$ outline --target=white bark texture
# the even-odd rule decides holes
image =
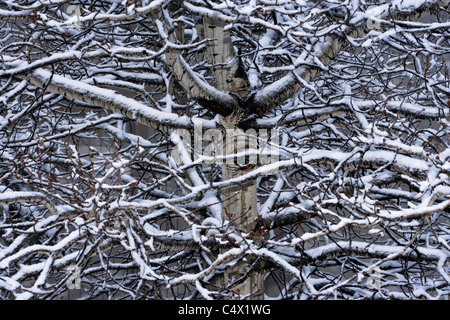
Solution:
[[[199,32],[204,39],[209,39],[207,47],[207,56],[212,67],[217,88],[222,91],[234,93],[242,97],[248,96],[248,84],[246,80],[238,76],[240,64],[233,45],[230,32],[223,29],[227,25],[221,21],[209,18],[203,18],[203,24],[198,28]],[[253,232],[255,227],[258,214],[257,201],[257,189],[255,180],[251,180],[240,185],[228,187],[222,191],[223,220],[230,220],[235,227],[247,233]],[[226,271],[223,280],[225,284],[237,281],[240,283],[233,287],[233,291],[240,297],[252,300],[264,298],[264,275],[252,269],[252,260],[246,256],[245,261],[241,261]],[[245,150],[249,146],[238,142],[244,132],[238,128],[239,118],[235,116],[236,109],[230,116],[220,116],[220,122],[223,128],[223,135],[225,139],[225,156],[238,154],[240,145]],[[231,181],[251,171],[252,168],[247,165],[239,165],[240,161],[236,159],[231,161],[226,161],[222,166],[222,181]]]

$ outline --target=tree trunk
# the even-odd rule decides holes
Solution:
[[[240,59],[236,54],[231,38],[230,32],[225,30],[226,22],[205,17],[196,25],[200,38],[209,40],[206,47],[206,55],[208,62],[212,67],[212,71],[215,79],[215,88],[222,92],[225,98],[229,92],[244,98],[248,95],[249,86],[247,77]],[[257,207],[257,194],[256,181],[250,181],[241,186],[228,188],[222,194],[223,220],[230,220],[231,224],[239,231],[243,233],[251,233],[255,227],[258,214]],[[226,287],[232,284],[232,291],[240,299],[262,299],[264,295],[263,275],[254,270],[251,257],[245,257],[234,266],[226,271],[224,277],[215,281],[214,285],[220,288]],[[227,140],[225,144],[225,155],[230,155],[242,150],[248,146],[247,141],[243,144],[235,143],[236,136],[244,133],[237,126],[244,113],[237,103],[228,103],[226,99],[208,104],[210,110],[232,110],[231,114],[224,116],[220,115],[221,123],[224,130],[223,135]],[[190,77],[190,73],[186,70],[179,52],[175,50],[167,50],[166,57],[168,64],[180,84],[192,97],[212,101],[202,85],[197,84],[198,79]],[[242,165],[242,161],[234,159],[223,164],[222,177],[224,181],[238,177],[250,171],[253,167],[249,165]],[[182,26],[178,26],[174,32],[168,32],[168,37],[172,42],[176,42],[175,36],[182,43]],[[164,16],[159,16],[160,21],[164,21]]]
[[[207,50],[208,62],[212,65],[217,89],[226,92],[232,92],[243,98],[247,96],[249,85],[239,58],[235,52],[230,33],[224,30],[226,23],[208,18],[203,18],[203,23],[199,27],[200,35],[206,39],[215,39],[207,44]],[[244,233],[253,232],[258,214],[257,205],[257,194],[256,181],[250,181],[240,186],[228,188],[222,192],[223,220],[229,220],[236,229]],[[264,275],[254,269],[251,257],[247,257],[226,271],[223,279],[218,281],[225,285],[236,282],[232,289],[239,299],[245,298],[255,300],[264,298]],[[244,133],[237,126],[240,119],[239,114],[240,110],[234,110],[232,114],[226,117],[220,116],[221,123],[224,129],[223,137],[227,140],[225,142],[224,154],[228,155],[236,153],[248,147],[248,138],[241,144],[237,136]],[[245,163],[245,159],[232,159],[222,164],[222,177],[224,181],[236,178],[252,170],[253,166]]]
[[[223,220],[229,220],[234,227],[239,231],[245,233],[252,233],[255,242],[258,242],[258,234],[255,233],[255,228],[258,216],[257,199],[257,187],[255,179],[241,185],[228,188],[222,191]],[[239,299],[256,300],[264,299],[264,274],[254,268],[255,261],[248,256],[226,271],[224,279],[225,284],[232,282],[238,282],[233,288],[233,293],[237,294]],[[243,131],[237,128],[236,123],[231,121],[232,116],[227,117],[221,117],[221,122],[227,133],[223,135],[226,139],[225,155],[238,153],[243,149],[249,147],[249,139],[239,140],[238,136],[243,137]],[[245,157],[243,158],[226,160],[222,166],[222,178],[224,181],[236,178],[245,174],[253,169],[253,165],[245,162]]]

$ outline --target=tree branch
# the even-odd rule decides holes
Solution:
[[[155,15],[155,23],[161,37],[166,43],[166,64],[184,90],[198,103],[205,108],[217,114],[220,114],[224,116],[229,115],[238,105],[237,99],[233,96],[223,91],[221,91],[215,88],[202,79],[189,65],[182,56],[180,50],[176,48],[174,32],[169,32],[168,27],[171,23],[163,23],[162,21],[166,20],[162,11],[160,11],[158,15]]]
[[[321,71],[321,69],[303,65],[271,84],[257,91],[255,95],[248,101],[248,106],[250,114],[257,114],[260,118],[268,111],[281,104],[302,89],[305,83],[310,83]],[[366,33],[370,30],[367,24],[369,19],[365,17],[353,20],[351,24],[347,25],[347,29],[343,32],[327,37],[325,43],[320,43],[316,45],[313,55],[309,57],[308,62],[314,63],[315,59],[318,59],[322,65],[326,66],[330,64],[343,48],[349,44],[348,37],[357,38]],[[438,6],[449,6],[450,0],[436,0],[432,1],[427,1],[419,7],[412,10],[391,10],[386,4],[384,10],[380,15],[381,19],[389,18],[395,20],[416,20],[422,17],[433,14],[437,10]]]
[[[163,112],[149,107],[131,98],[126,97],[112,90],[101,88],[55,74],[40,68],[35,70],[24,75],[16,75],[22,79],[27,79],[32,85],[45,89],[50,92],[56,93],[72,99],[76,99],[123,115],[130,119],[135,120],[145,125],[161,130],[166,130],[169,128],[178,128],[193,129],[195,120],[201,122],[202,128],[216,128],[215,121],[211,121],[198,119],[194,120],[190,119],[186,116],[179,116],[173,113]]]

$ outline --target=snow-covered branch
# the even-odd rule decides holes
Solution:
[[[450,237],[450,123],[449,4],[448,0],[300,1],[131,0],[39,1],[1,1],[0,12],[0,299],[14,299],[214,299],[448,299],[450,295],[449,273]]]

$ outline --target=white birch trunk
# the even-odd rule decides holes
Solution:
[[[247,80],[239,76],[240,63],[233,46],[230,33],[224,30],[225,23],[220,21],[204,17],[200,32],[202,37],[215,40],[208,43],[207,50],[209,61],[213,66],[217,89],[227,92],[232,92],[242,97],[248,96],[248,84]],[[258,214],[257,205],[257,194],[256,181],[250,181],[242,185],[228,188],[222,192],[223,220],[229,220],[237,228],[247,233],[254,230]],[[264,278],[263,274],[252,269],[252,260],[248,258],[226,271],[223,281],[224,286],[237,280],[238,284],[232,288],[238,299],[264,299]],[[226,117],[220,116],[221,123],[225,131],[223,135],[226,139],[225,144],[225,156],[238,152],[240,148],[248,148],[248,143],[239,146],[239,139],[234,135],[244,133],[237,126],[240,119],[236,114],[240,110],[235,110],[232,114]],[[248,165],[237,159],[223,163],[222,176],[223,181],[235,178],[247,173],[252,169],[252,165]],[[245,277],[243,281],[238,280]]]
[[[255,228],[258,216],[257,201],[257,190],[256,181],[252,180],[238,186],[231,187],[224,190],[222,194],[223,216],[223,220],[229,220],[238,229],[246,233],[253,232]],[[233,287],[233,291],[239,299],[256,300],[264,299],[264,274],[256,270],[252,266],[253,262],[250,257],[246,257],[246,261],[241,261],[231,268],[226,271],[224,280],[225,284],[239,280],[238,284]],[[232,116],[225,118],[221,116],[221,122],[224,126],[228,134],[225,134],[227,147],[225,149],[225,155],[239,152],[239,141],[234,136],[243,132],[236,128],[236,123],[229,121]],[[224,161],[222,172],[222,178],[224,181],[236,178],[249,172],[254,168],[250,165],[239,165],[239,159],[234,159],[231,161]],[[257,236],[259,235],[255,234],[254,241],[258,241]],[[244,147],[248,147],[248,143],[244,143]],[[245,280],[239,281],[243,276]]]

